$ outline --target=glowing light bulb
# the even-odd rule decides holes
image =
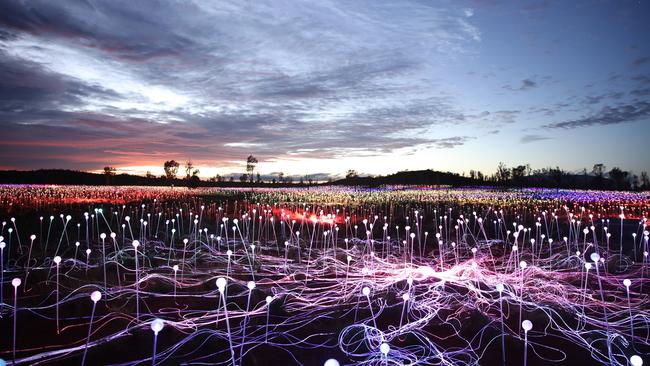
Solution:
[[[219,291],[219,292],[223,293],[225,289],[227,282],[226,278],[220,277],[216,280],[216,285]]]
[[[150,326],[152,330],[155,334],[157,334],[162,330],[164,326],[164,321],[162,320],[163,319],[157,318],[152,321]]]
[[[93,291],[90,296],[92,301],[96,303],[100,300],[102,296],[100,291]]]
[[[597,253],[595,252],[590,255],[590,259],[595,263],[599,261],[600,259],[600,255]]]

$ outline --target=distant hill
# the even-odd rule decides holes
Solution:
[[[105,174],[59,169],[44,169],[30,171],[0,170],[0,184],[43,184],[66,185],[113,185],[118,186],[131,185],[154,186],[168,186],[172,184],[176,186],[186,186],[188,181],[181,179],[175,179],[171,181],[165,178],[159,177],[148,177],[126,174],[118,174],[108,177],[108,182]],[[199,181],[194,183],[198,186],[240,186],[245,185],[240,182],[221,182]]]
[[[434,171],[434,170],[403,171],[384,176],[372,177],[350,177],[335,181],[329,184],[338,185],[361,185],[370,186],[393,185],[450,185],[454,186],[477,185],[484,184],[486,182],[462,176],[456,173]]]

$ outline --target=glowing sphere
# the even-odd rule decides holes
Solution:
[[[101,233],[100,236],[100,237],[103,241],[106,237],[106,234],[105,233]]]
[[[36,235],[32,234],[30,237],[30,238],[32,241],[36,239]]]
[[[158,317],[151,322],[150,326],[152,330],[156,334],[162,330],[164,326],[164,321]]]
[[[627,279],[624,279],[623,283],[625,287],[628,287],[628,289],[631,285],[631,280]]]
[[[273,297],[271,296],[267,296],[265,299],[265,300],[267,304],[267,305],[271,303],[273,299]]]
[[[524,320],[522,323],[522,328],[527,332],[531,330],[533,325],[532,326],[532,322],[528,320]]]
[[[216,285],[220,292],[223,292],[227,283],[227,281],[225,278],[221,277],[219,277],[216,281]]]
[[[363,287],[362,292],[363,295],[368,296],[370,293],[370,288],[368,287]]]
[[[519,261],[521,262],[519,263],[521,268],[523,269],[527,268],[527,262],[523,261]]]
[[[101,292],[97,291],[93,291],[90,296],[92,301],[96,303],[97,302],[101,299],[102,295],[101,296]]]
[[[11,283],[12,283],[12,286],[16,287],[20,286],[22,282],[20,278],[14,278]]]
[[[500,283],[496,285],[496,290],[501,293],[502,292],[504,291],[504,285],[501,283]]]
[[[251,290],[255,289],[256,285],[254,281],[249,281],[247,284],[248,289]]]
[[[138,240],[133,240],[132,244],[136,249],[140,244]]]
[[[643,364],[643,360],[640,356],[636,355],[634,355],[630,357],[630,364],[633,366],[642,366]]]
[[[227,251],[226,253],[228,257],[232,256],[233,253],[232,250],[227,250]]]
[[[403,301],[408,301],[410,299],[410,295],[408,293],[404,293],[402,296]]]
[[[328,359],[324,364],[324,366],[340,366],[339,362],[335,359]]]
[[[0,250],[4,249],[6,247],[6,243],[2,242],[0,242]]]
[[[56,256],[53,258],[53,262],[58,265],[59,265],[62,259],[60,256]]]
[[[594,262],[598,262],[600,260],[600,256],[599,254],[594,252],[590,255],[590,259]]]
[[[175,271],[178,271],[179,270],[179,266],[177,265],[173,265],[172,269]]]
[[[382,343],[380,346],[380,352],[385,355],[387,355],[390,351],[390,346],[386,343]]]

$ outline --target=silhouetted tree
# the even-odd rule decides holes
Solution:
[[[146,178],[150,179],[154,179],[155,177],[156,176],[152,174],[151,171],[147,171],[145,177],[146,175]]]
[[[496,176],[497,181],[502,182],[506,182],[509,180],[510,176],[510,171],[505,164],[506,163],[500,162],[497,167]]]
[[[356,170],[348,170],[345,177],[347,178],[345,179],[354,179],[358,177],[358,174]]]
[[[248,175],[244,173],[244,174],[241,175],[239,179],[240,179],[240,182],[245,183],[248,179]]]
[[[278,175],[278,181],[279,183],[283,183],[284,179],[284,174],[283,172],[279,172]]]
[[[200,176],[199,178],[200,170],[198,169],[194,169],[191,176],[188,180],[188,187],[193,188],[197,188],[200,183]]]
[[[524,165],[520,165],[512,168],[512,179],[514,183],[519,185],[523,184],[523,179],[525,176],[527,167]]]
[[[604,174],[606,168],[604,164],[600,163],[596,164],[595,163],[592,169],[592,173],[597,177],[601,179],[603,178]]]
[[[650,189],[650,180],[646,171],[642,171],[641,174],[640,181],[641,179],[641,188],[644,189]]]
[[[171,181],[175,179],[177,175],[179,167],[179,163],[174,160],[169,160],[171,161],[166,161],[164,164],[164,169],[166,178]]]
[[[194,169],[194,167],[193,163],[190,158],[185,164],[186,179],[189,180],[191,176]]]
[[[116,171],[117,170],[113,167],[109,166],[105,166],[104,169],[104,173],[106,181],[106,185],[110,185],[111,177],[115,175]]]
[[[617,187],[617,189],[622,189],[627,188],[626,180],[629,174],[628,172],[624,171],[617,167],[615,167],[610,170],[609,174],[610,178],[614,181]]]
[[[556,169],[550,168],[548,170],[548,175],[552,178],[555,183],[556,189],[557,187],[558,190],[562,183],[563,177],[566,173],[558,167],[554,168]]]
[[[252,183],[254,178],[253,173],[255,168],[258,161],[253,155],[249,155],[247,159],[246,168],[246,170],[250,178],[250,182]]]

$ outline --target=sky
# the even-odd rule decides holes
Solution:
[[[121,172],[162,174],[164,160],[193,161],[203,177],[244,172],[245,160],[250,153],[259,158],[258,172],[340,177],[349,168],[365,174],[387,174],[402,170],[430,169],[463,173],[473,169],[492,174],[500,161],[508,165],[529,164],[534,168],[553,166],[576,172],[600,163],[638,172],[650,170],[650,1],[478,1],[384,0],[126,1],[26,1],[0,0],[0,169],[59,168],[96,171],[109,164]]]

